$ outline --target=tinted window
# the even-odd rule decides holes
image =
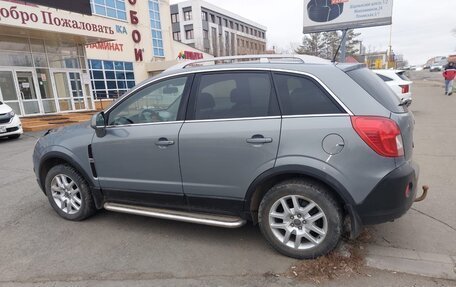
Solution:
[[[283,115],[297,115],[320,114],[324,114],[345,113],[334,101],[330,99],[330,95],[325,92],[321,86],[309,78],[284,74],[275,74],[275,80],[279,94],[279,102],[280,100]]]
[[[387,86],[375,73],[366,68],[360,68],[362,69],[357,69],[347,72],[348,75],[376,100],[382,105],[386,108],[392,112],[400,113],[406,111],[400,104],[399,98],[395,94],[392,89]]]
[[[178,78],[167,80],[148,86],[136,92],[117,106],[110,112],[108,121],[109,125],[122,125],[129,124],[148,123],[170,121],[176,121],[180,103],[187,80],[187,76]]]
[[[389,81],[390,81],[394,80],[386,76],[379,74],[376,75],[379,77],[384,81],[386,82]]]
[[[201,75],[199,86],[196,93],[195,119],[199,120],[206,119],[241,118],[246,117],[257,117],[273,115],[278,115],[278,108],[277,104],[268,73],[217,73],[219,74]]]

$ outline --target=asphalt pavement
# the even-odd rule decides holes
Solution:
[[[257,227],[247,225],[239,229],[225,229],[102,211],[88,220],[81,222],[72,222],[61,219],[51,208],[46,198],[36,184],[31,161],[32,149],[39,133],[25,135],[17,140],[0,140],[0,286],[315,286],[313,282],[299,282],[284,276],[274,277],[266,274],[282,274],[298,261],[280,255],[271,249],[263,239]],[[453,147],[456,140],[456,95],[447,98],[443,94],[443,88],[437,76],[418,73],[419,82],[413,87],[414,99],[412,106],[416,119],[415,142],[415,159],[421,166],[420,184],[430,185],[430,194],[424,202],[418,203],[402,218],[396,221],[371,228],[373,241],[375,245],[442,254],[456,255],[456,151]],[[456,282],[367,269],[363,274],[354,277],[320,283],[319,286],[456,286]]]

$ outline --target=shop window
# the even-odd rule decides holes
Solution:
[[[94,14],[108,17],[123,20],[127,20],[126,11],[125,0],[90,0],[92,12]]]
[[[110,61],[96,60],[93,59],[89,61],[90,72],[92,83],[92,87],[95,99],[116,98],[124,94],[129,89],[133,88],[135,85],[135,79],[133,69],[133,62]]]
[[[152,37],[153,55],[156,57],[164,57],[163,38],[161,28],[160,12],[160,8],[158,0],[149,0],[149,10],[150,22]]]

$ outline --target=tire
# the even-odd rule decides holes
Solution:
[[[10,139],[17,139],[22,135],[18,134],[13,135],[7,137]]]
[[[333,250],[340,240],[343,228],[343,220],[341,209],[338,203],[331,195],[325,186],[315,181],[303,179],[296,179],[282,182],[272,187],[265,195],[260,204],[258,218],[260,229],[263,235],[271,246],[282,254],[293,258],[302,259],[313,259],[326,254]],[[288,206],[290,213],[285,210],[283,203]],[[294,208],[297,202],[299,208]],[[311,205],[312,201],[315,206]]]
[[[47,173],[45,181],[45,186],[46,194],[51,205],[58,214],[65,219],[73,221],[80,221],[89,217],[95,213],[96,209],[91,191],[85,179],[71,166],[64,164],[53,166]]]

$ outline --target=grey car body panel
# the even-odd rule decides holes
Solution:
[[[321,170],[336,179],[349,191],[355,203],[361,203],[380,180],[393,169],[395,168],[395,160],[391,158],[382,157],[377,154],[365,143],[361,139],[353,129],[349,116],[328,116],[324,117],[311,117],[313,116],[302,117],[284,118],[282,124],[282,131],[281,140],[276,167],[289,164],[306,166]],[[331,155],[325,152],[322,146],[323,140],[327,135],[336,133],[342,137],[344,141],[344,146],[341,152],[335,155]]]
[[[402,164],[404,160],[408,161],[412,159],[413,151],[413,133],[415,121],[412,112],[406,113],[391,113],[391,117],[399,126],[401,131],[404,148],[404,158],[397,158],[398,165]]]
[[[80,124],[74,125],[57,129],[43,137],[42,136],[35,146],[34,159],[34,166],[35,172],[39,177],[39,172],[42,164],[47,160],[51,158],[59,158],[65,160],[71,159],[74,165],[78,165],[84,172],[86,178],[93,187],[98,187],[98,183],[97,179],[91,176],[90,164],[88,158],[88,145],[90,144],[95,133],[87,122]]]
[[[179,143],[181,166],[184,191],[186,195],[204,195],[212,197],[222,197],[243,199],[250,184],[257,176],[274,166],[279,145],[281,120],[279,116],[261,119],[251,119],[247,118],[235,120],[185,121],[179,136]],[[263,144],[249,144],[246,140],[257,134],[262,135],[266,138],[272,138],[272,142]]]
[[[113,189],[129,191],[152,192],[173,193],[182,194],[182,186],[179,166],[178,145],[178,134],[183,122],[176,122],[174,123],[165,123],[123,126],[106,128],[106,135],[103,137],[94,137],[92,144],[93,153],[99,181],[101,189]],[[174,141],[174,144],[164,147],[156,145],[160,138],[165,138],[170,141]]]

